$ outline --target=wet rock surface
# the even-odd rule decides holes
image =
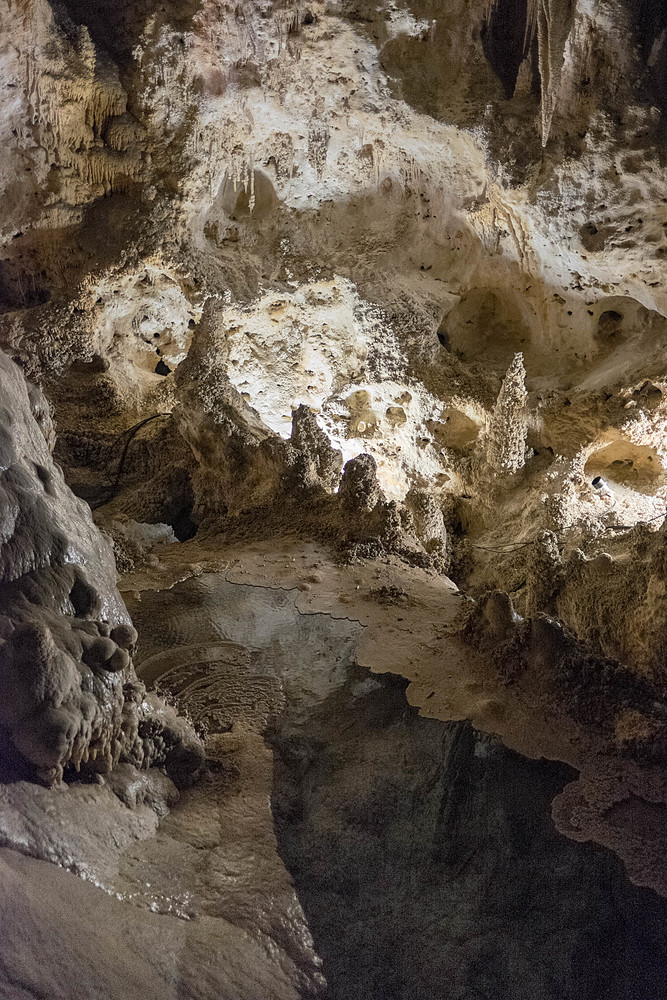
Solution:
[[[0,3],[0,847],[3,857],[0,991],[11,999],[90,996],[292,1000],[322,992],[321,957],[334,998],[651,999],[665,995],[663,898],[667,898],[667,559],[667,182],[667,17],[658,0],[377,0],[247,0],[232,6],[217,0],[5,0]]]
[[[421,719],[405,702],[405,682],[393,676],[370,676],[352,658],[359,627],[321,615],[298,615],[292,592],[228,584],[220,574],[210,574],[157,593],[145,591],[131,609],[140,632],[139,673],[160,671],[164,682],[215,728],[221,724],[217,706],[225,708],[231,732],[258,731],[273,755],[271,802],[278,849],[289,871],[312,932],[331,1000],[367,997],[376,1000],[441,997],[505,1000],[612,1000],[655,1000],[662,996],[667,968],[667,903],[652,892],[631,886],[618,859],[605,850],[572,842],[556,832],[550,814],[551,800],[575,774],[566,766],[522,758],[466,724]],[[276,684],[272,704],[258,696],[257,677],[272,678]],[[192,649],[185,687],[183,671],[169,665]],[[196,695],[203,685],[218,685],[208,707]],[[218,666],[225,661],[228,667],[222,684]],[[169,622],[166,634],[151,622]],[[254,692],[250,708],[241,691]]]
[[[190,721],[137,679],[132,658],[138,638],[118,589],[111,546],[94,524],[88,507],[70,492],[50,455],[48,410],[41,395],[28,387],[18,367],[0,353],[0,500],[4,531],[0,541],[0,590],[3,628],[0,643],[1,726],[0,843],[4,851],[0,914],[2,925],[0,994],[12,997],[132,997],[155,996],[292,1000],[318,992],[322,979],[307,925],[276,847],[268,799],[271,782],[271,755],[257,736],[202,741]]]
[[[652,1000],[663,995],[667,959],[662,930],[667,924],[665,900],[630,885],[618,861],[607,852],[573,844],[555,832],[550,816],[550,800],[571,776],[569,769],[525,760],[473,731],[467,723],[443,724],[420,719],[403,704],[403,684],[382,680],[383,691],[364,689],[359,674],[296,735],[279,734],[273,742],[278,758],[273,798],[279,845],[296,885],[320,953],[332,1000],[350,997],[401,1000],[442,997],[505,1000],[605,1000],[618,997]]]

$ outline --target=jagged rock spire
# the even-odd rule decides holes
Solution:
[[[487,458],[489,466],[497,473],[514,473],[523,467],[525,459],[525,447],[527,427],[527,394],[525,386],[526,373],[523,360],[523,354],[519,352],[514,357],[503,380],[489,424],[487,442]]]

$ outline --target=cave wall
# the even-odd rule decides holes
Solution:
[[[0,722],[4,912],[15,916],[4,951],[6,996],[139,995],[285,997],[326,996],[430,997],[445,977],[455,997],[659,998],[664,975],[667,713],[665,709],[667,433],[667,184],[665,170],[667,19],[657,0],[534,0],[266,3],[4,0],[0,6]],[[89,922],[105,959],[97,970],[76,944]],[[67,894],[78,902],[56,930]]]

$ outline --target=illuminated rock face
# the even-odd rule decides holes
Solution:
[[[320,951],[333,993],[428,998],[439,975],[461,996],[653,998],[663,962],[633,943],[645,987],[612,970],[587,981],[579,957],[592,900],[617,924],[630,909],[664,927],[663,902],[625,883],[612,854],[591,853],[594,874],[577,893],[570,884],[590,840],[620,856],[632,880],[665,896],[667,566],[664,549],[667,496],[667,14],[651,0],[486,0],[477,4],[260,3],[3,0],[0,17],[0,752],[8,885],[49,883],[47,899],[28,892],[25,921],[43,920],[53,962],[82,931],[76,920],[56,934],[53,923],[67,882],[40,864],[54,861],[96,885],[76,884],[82,911],[120,922],[96,995],[124,996],[123,960],[137,995],[258,997],[283,998],[321,992]],[[390,944],[404,932],[341,884],[363,857],[377,875],[379,853],[394,842],[397,867],[410,865],[427,827],[437,865],[418,869],[458,902],[431,911],[447,928],[401,978]],[[540,881],[556,854],[569,874],[537,896],[544,914],[564,898],[573,933],[552,973],[529,924],[515,934],[498,900],[520,898],[507,864],[491,902],[482,900],[489,861],[468,875],[461,840],[518,858],[517,815],[535,832],[520,879]],[[443,810],[414,804],[424,769],[386,771],[405,741],[418,757],[435,743]],[[235,624],[195,637],[198,593],[183,582],[210,570],[216,601],[237,607]],[[294,590],[299,616],[269,629],[273,610],[222,583],[222,575],[250,586]],[[47,964],[41,975],[14,978],[8,995],[84,996],[88,973],[58,994]],[[356,677],[361,668],[408,678],[407,699],[432,721],[399,721],[402,687]],[[274,664],[298,664],[305,648],[317,664],[296,695]],[[386,907],[413,913],[410,880],[399,870],[397,893],[381,888]],[[463,719],[526,756],[556,762],[533,766],[457,725]],[[343,625],[351,673],[338,689],[340,658],[326,629]],[[156,965],[152,942],[163,918],[171,944]],[[356,682],[381,735],[357,719]],[[459,925],[467,929],[460,964],[446,966]],[[570,839],[561,856],[547,810],[553,796],[555,825]],[[135,932],[143,909],[154,911],[144,946]],[[497,947],[475,953],[470,941],[489,933]],[[325,644],[310,651],[302,616]],[[383,815],[377,787],[383,787],[397,815]],[[328,867],[340,881],[334,902],[327,897]],[[354,768],[377,753],[364,782]],[[173,610],[172,592],[194,606]],[[600,888],[611,878],[615,903]],[[475,772],[462,791],[460,770]]]

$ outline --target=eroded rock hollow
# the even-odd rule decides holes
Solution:
[[[9,1000],[443,1000],[665,1000],[667,985],[667,10],[661,0],[377,0],[247,0],[236,7],[214,0],[0,0],[0,996]]]

